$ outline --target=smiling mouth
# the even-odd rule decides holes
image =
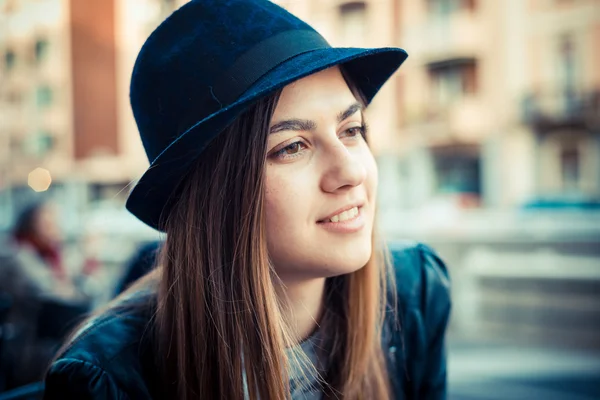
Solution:
[[[336,223],[348,221],[354,219],[359,216],[359,208],[360,207],[356,206],[348,210],[344,211],[329,218],[319,221],[317,222],[322,223]]]

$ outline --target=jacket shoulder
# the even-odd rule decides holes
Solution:
[[[427,307],[434,303],[439,308],[450,305],[450,278],[447,266],[432,248],[425,244],[416,242],[399,242],[390,246],[391,259],[393,266],[397,295],[399,300],[409,307],[418,307],[424,312],[428,312]]]
[[[118,381],[108,372],[97,365],[78,359],[65,357],[61,357],[52,364],[47,374],[45,381],[44,400],[72,399],[106,399],[127,400],[131,398],[124,388],[120,386]]]
[[[451,309],[450,279],[447,266],[432,248],[422,243],[397,243],[390,247],[396,287],[396,298],[395,327],[392,339],[393,358],[397,369],[395,383],[396,390],[401,391],[407,399],[443,399],[446,395],[446,369],[445,336]]]
[[[45,378],[45,399],[74,398],[101,399],[109,398],[122,399],[150,397],[147,386],[149,365],[154,365],[149,342],[151,333],[149,305],[152,304],[150,298],[138,297],[133,301],[124,301],[117,303],[98,315],[90,319],[83,324],[50,366]]]

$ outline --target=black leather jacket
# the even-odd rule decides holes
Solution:
[[[148,294],[139,293],[103,313],[81,330],[67,348],[51,366],[46,376],[45,399],[160,399],[164,398],[149,342],[148,322],[151,316],[148,307],[136,307],[135,303],[148,302]],[[399,324],[393,323],[391,310],[383,335],[390,374],[392,378],[396,399],[444,399],[446,395],[446,363],[444,342],[445,332],[450,312],[449,278],[445,265],[428,246],[420,244],[407,244],[392,249],[398,296]]]

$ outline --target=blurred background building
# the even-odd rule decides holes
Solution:
[[[133,250],[139,240],[154,239],[156,234],[125,212],[123,205],[131,182],[136,180],[147,167],[147,162],[130,108],[128,94],[130,76],[137,53],[149,34],[178,4],[173,1],[146,1],[6,0],[0,2],[0,159],[0,230],[9,229],[19,208],[23,203],[39,197],[51,198],[61,205],[63,227],[70,241],[75,245],[87,233],[94,236],[94,245],[108,263],[118,264]],[[102,251],[114,245],[118,247],[112,251]],[[110,236],[114,239],[109,241],[103,239]]]
[[[310,23],[334,45],[367,47],[400,46],[410,53],[406,63],[375,99],[368,112],[372,135],[370,141],[380,169],[380,225],[392,244],[407,239],[427,241],[448,261],[453,279],[454,309],[451,330],[455,352],[470,361],[454,367],[468,375],[481,371],[481,363],[503,357],[469,346],[497,342],[572,349],[556,358],[542,352],[533,356],[545,362],[528,365],[534,373],[563,360],[579,378],[591,370],[598,372],[598,361],[580,361],[574,349],[600,350],[600,0],[276,0],[279,4]],[[114,283],[122,273],[120,267],[141,242],[160,237],[123,210],[129,186],[148,166],[129,106],[128,87],[134,60],[147,35],[184,0],[0,0],[0,231],[10,228],[16,208],[26,199],[46,194],[60,202],[65,230],[76,243],[84,233],[95,233],[95,249]],[[502,398],[518,398],[520,392],[512,392]]]
[[[108,199],[124,199],[127,195],[127,185],[145,170],[147,162],[129,106],[128,90],[131,71],[138,51],[146,37],[177,5],[171,1],[135,1],[5,0],[0,3],[0,51],[2,55],[0,66],[0,108],[1,116],[0,135],[2,156],[0,160],[0,181],[3,211],[0,226],[10,225],[10,210],[21,198],[31,195],[28,185],[29,174],[38,166],[48,170],[51,178],[50,190],[71,209],[81,211],[90,203]]]

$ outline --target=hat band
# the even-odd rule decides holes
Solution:
[[[312,30],[292,30],[280,33],[256,44],[235,61],[231,67],[218,79],[213,87],[213,93],[222,104],[229,104],[238,98],[266,73],[288,59],[306,52],[330,47],[329,43],[319,34]]]
[[[237,99],[264,75],[282,63],[298,55],[311,51],[331,47],[327,41],[318,33],[312,30],[292,30],[282,32],[266,39],[252,47],[243,54],[221,75],[215,81],[214,85],[209,87],[210,92],[206,94],[204,100],[198,103],[203,105],[199,109],[204,117],[199,117],[197,113],[181,119],[179,125],[179,134],[184,133],[199,121],[232,103]]]

